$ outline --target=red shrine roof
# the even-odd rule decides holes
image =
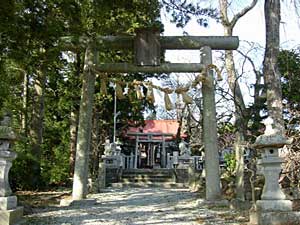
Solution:
[[[179,126],[179,124],[177,120],[145,120],[145,126],[135,127],[130,127],[127,131],[127,136],[130,136],[131,138],[135,138],[135,136],[139,134],[141,135],[141,133],[146,135],[149,134],[155,134],[152,139],[161,139],[162,136],[166,136],[164,137],[169,140],[175,138],[177,134]],[[163,134],[160,137],[159,134]]]

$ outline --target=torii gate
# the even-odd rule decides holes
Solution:
[[[87,38],[82,38],[75,40],[69,37],[63,39],[65,49],[70,50],[78,49],[73,43],[79,44],[79,47],[86,49],[85,58],[85,72],[88,73],[87,79],[95,80],[95,76],[93,72],[122,73],[144,72],[145,73],[168,73],[172,72],[191,73],[203,71],[212,63],[212,50],[234,50],[238,48],[239,42],[238,37],[234,36],[229,37],[219,36],[160,36],[158,31],[151,29],[141,29],[137,31],[136,36],[100,36],[91,41]],[[218,149],[217,144],[217,132],[214,81],[212,70],[208,70],[202,87],[203,101],[203,136],[205,153],[206,189],[206,200],[220,200],[221,198]],[[78,200],[85,198],[86,194],[88,159],[88,152],[89,146],[91,117],[92,113],[94,87],[89,87],[87,81],[82,88],[83,94],[80,106],[80,115],[83,111],[85,114],[79,122],[79,130],[82,125],[83,131],[77,135],[85,140],[77,144],[73,188],[73,200]],[[133,49],[135,54],[135,63],[98,63],[98,51],[105,48],[116,49]],[[200,63],[161,63],[161,51],[166,49],[181,50],[200,50]],[[82,168],[86,168],[83,172]]]

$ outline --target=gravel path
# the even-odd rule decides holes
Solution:
[[[43,225],[50,224],[59,224],[70,225],[81,224],[90,225],[94,224],[109,225],[183,225],[206,224],[245,224],[246,218],[238,215],[237,213],[223,207],[212,207],[199,198],[199,194],[191,193],[184,189],[136,188],[128,189],[108,189],[102,193],[90,195],[88,199],[67,207],[54,207],[43,209],[36,209],[34,214],[26,216],[27,221],[26,224],[39,224]]]

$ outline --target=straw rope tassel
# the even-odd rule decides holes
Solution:
[[[128,96],[129,102],[134,102],[135,99],[134,94],[132,89],[129,89],[128,92]]]
[[[182,92],[181,95],[182,95],[182,99],[185,104],[192,104],[193,100],[192,97],[191,97],[186,93],[188,92]]]
[[[217,66],[213,64],[209,64],[206,68],[206,74],[210,69],[214,69],[217,74],[217,81],[222,81],[223,79],[221,75],[221,72]]]
[[[116,83],[116,88],[115,86],[116,90],[116,94],[118,99],[124,99],[125,97],[123,93],[123,91],[122,87],[120,83]]]
[[[217,75],[217,82],[222,80],[221,72],[216,65],[212,64],[208,64],[205,69],[201,71],[199,75],[195,78],[196,79],[184,87],[180,87],[174,90],[167,88],[163,88],[155,85],[151,82],[144,82],[135,80],[131,83],[127,83],[127,86],[133,87],[133,90],[129,89],[127,94],[130,101],[134,101],[133,96],[132,97],[134,91],[138,100],[145,98],[142,89],[145,85],[148,88],[146,98],[150,103],[154,104],[155,100],[153,88],[154,88],[160,91],[164,92],[164,98],[166,110],[170,110],[173,109],[173,105],[170,99],[169,95],[174,91],[178,94],[181,94],[183,102],[187,104],[192,104],[193,100],[187,93],[190,88],[195,88],[198,84],[202,83],[202,85],[210,85],[208,74],[209,70],[214,70]],[[119,81],[112,81],[116,83],[116,93],[118,99],[125,99],[122,86],[126,83]],[[101,95],[107,95],[107,84],[108,80],[107,75],[103,75],[101,79],[101,84],[100,89]]]
[[[147,88],[148,88],[147,93],[147,98],[146,96],[147,101],[148,101],[152,104],[156,103],[155,102],[154,92],[153,87],[149,85]]]
[[[144,96],[143,95],[141,91],[141,89],[139,85],[135,85],[135,87],[137,99],[141,100]]]
[[[174,109],[173,108],[173,106],[168,93],[165,92],[164,97],[165,107],[167,111]]]

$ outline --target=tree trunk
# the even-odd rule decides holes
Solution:
[[[43,138],[43,131],[44,123],[43,125],[44,115],[44,105],[45,107],[44,101],[45,77],[46,77],[44,72],[42,69],[37,71],[38,77],[36,78],[34,86],[35,94],[33,102],[32,124],[30,133],[31,137],[32,145],[32,154],[33,160],[31,163],[31,177],[30,177],[32,188],[38,188],[41,182],[41,171],[40,164],[42,151],[41,146]]]
[[[70,176],[73,176],[74,174],[75,161],[76,153],[77,136],[78,126],[78,111],[79,110],[75,109],[71,112],[70,121],[70,156],[69,160],[70,170]]]
[[[266,86],[267,100],[267,106],[269,115],[274,121],[276,128],[281,132],[283,132],[284,128],[282,113],[283,106],[282,105],[282,92],[280,78],[280,73],[278,67],[279,41],[280,33],[279,35],[280,17],[280,0],[265,0],[264,10],[265,14],[266,32],[266,41],[265,54],[263,64],[263,70],[264,78]]]
[[[235,68],[234,60],[232,51],[225,51],[225,61],[228,78],[228,82],[231,92],[233,93],[235,106],[235,125],[237,129],[235,135],[236,137],[234,145],[236,164],[235,173],[236,171],[236,198],[241,200],[245,200],[244,177],[244,150],[243,143],[246,138],[245,137],[247,120],[246,113],[246,108],[238,80]],[[232,30],[225,27],[225,36],[227,35],[232,36]]]
[[[22,131],[25,137],[27,137],[28,133],[28,82],[28,75],[26,71],[24,71],[23,89],[23,107],[22,124]]]
[[[75,163],[76,151],[77,138],[79,114],[79,109],[78,105],[77,96],[73,99],[77,99],[74,102],[73,108],[71,112],[70,119],[70,157],[69,159],[70,173],[71,178],[74,174]],[[76,79],[80,80],[81,70],[81,65],[82,67],[81,60],[81,54],[77,52],[75,65],[76,69],[75,75],[76,81],[78,80]],[[79,82],[75,82],[76,83],[75,85],[77,86]],[[76,87],[74,86],[73,86],[74,88]]]
[[[245,191],[244,182],[245,184],[244,175],[244,170],[245,166],[244,159],[244,146],[243,146],[245,139],[245,134],[244,136],[245,129],[241,128],[239,128],[244,121],[243,122],[241,118],[236,119],[236,127],[238,127],[237,131],[235,134],[236,139],[235,140],[234,147],[236,163],[235,171],[236,175],[235,186],[236,184],[236,198],[243,201],[245,200]],[[238,117],[237,114],[236,112],[236,116]]]
[[[245,139],[245,135],[247,131],[247,127],[248,119],[247,112],[243,97],[240,86],[238,82],[238,77],[235,68],[233,53],[231,50],[225,50],[225,64],[227,72],[228,78],[228,82],[230,89],[234,96],[235,110],[236,123],[237,131],[235,135],[236,139],[234,144],[234,148],[236,157],[236,166],[235,170],[236,174],[236,198],[241,200],[245,200],[244,177],[244,150],[243,143]],[[224,28],[224,36],[232,36],[234,27],[238,20],[243,16],[255,6],[258,0],[253,0],[251,4],[243,9],[238,13],[234,15],[231,21],[229,21],[228,14],[228,4],[229,4],[227,0],[220,0],[219,2],[222,19],[222,23]]]
[[[95,76],[91,68],[94,63],[94,58],[95,56],[92,47],[88,47],[85,52],[84,69],[82,81],[82,90],[80,106],[78,132],[76,150],[76,155],[72,194],[73,200],[80,200],[86,197],[87,192],[88,172],[88,166],[90,146],[91,136],[92,123],[93,105],[94,98],[95,80]]]
[[[92,168],[91,175],[93,179],[97,178],[99,166],[100,152],[100,147],[101,143],[100,142],[100,132],[99,125],[100,113],[98,109],[95,109],[93,124],[93,129],[92,148]]]

